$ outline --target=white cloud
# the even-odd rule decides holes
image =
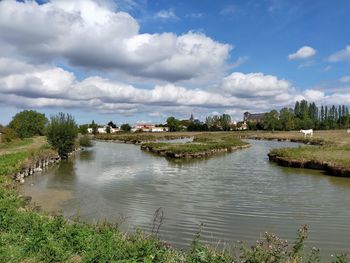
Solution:
[[[170,10],[162,10],[156,13],[155,17],[157,18],[164,19],[177,20],[179,19],[175,13],[176,12],[172,9],[168,9]]]
[[[341,78],[340,77],[340,82],[345,83],[350,83],[350,76],[345,76]]]
[[[304,46],[299,49],[299,50],[292,54],[288,55],[288,59],[291,60],[304,59],[309,58],[315,55],[317,51],[313,48],[309,46]]]
[[[33,1],[19,2],[9,0],[0,2],[0,55],[4,56],[9,54],[38,64],[45,63],[51,63],[60,59],[67,61],[70,65],[97,71],[101,70],[120,71],[136,77],[143,77],[173,82],[204,77],[208,74],[223,73],[227,68],[227,62],[232,46],[228,44],[219,43],[201,33],[189,32],[179,36],[172,33],[150,34],[140,34],[139,25],[135,19],[125,12],[117,12],[103,1],[83,0],[72,1],[66,0],[56,0],[40,5]],[[176,15],[174,11],[169,10],[158,14],[164,18]]]
[[[230,94],[241,98],[260,97],[270,97],[279,98],[283,100],[288,99],[290,96],[281,96],[284,94],[288,94],[292,88],[291,84],[287,81],[283,79],[279,79],[275,76],[269,75],[265,75],[262,73],[250,73],[246,74],[238,72],[235,72],[230,75],[224,78],[222,88]]]
[[[239,57],[236,61],[231,64],[232,69],[233,68],[236,68],[240,66],[246,62],[247,62],[249,58],[246,56],[242,56],[244,57]]]
[[[303,91],[303,94],[306,100],[314,102],[319,101],[325,98],[325,93],[322,91],[310,89]]]
[[[339,51],[333,54],[328,57],[328,61],[332,62],[349,61],[350,61],[350,45],[349,45],[345,47],[345,49]]]

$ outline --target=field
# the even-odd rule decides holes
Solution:
[[[9,143],[5,143],[5,142],[0,143],[0,155],[12,153],[27,151],[30,151],[38,149],[44,145],[48,143],[45,136],[38,136],[36,137],[30,138],[26,138],[22,140],[20,139],[13,140],[13,141]]]

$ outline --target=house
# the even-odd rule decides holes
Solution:
[[[153,127],[154,129],[155,127],[155,126],[151,124],[137,124],[130,130],[133,132],[139,131],[146,132],[151,132]]]
[[[249,112],[245,112],[243,115],[243,122],[254,122],[256,123],[261,122],[265,114],[266,113],[257,113],[253,114]]]
[[[169,130],[169,128],[167,127],[155,127],[151,129],[151,132],[168,132]]]
[[[139,131],[146,132],[167,132],[169,130],[168,127],[156,127],[155,125],[151,124],[137,124],[130,130],[133,132]]]
[[[107,133],[107,127],[111,128],[110,129],[110,133],[115,133],[120,131],[120,129],[118,127],[114,128],[111,127],[107,125],[106,125],[102,127],[98,127],[97,129],[97,133],[101,133],[102,134]],[[87,128],[87,132],[90,134],[94,133],[93,132],[93,128]]]

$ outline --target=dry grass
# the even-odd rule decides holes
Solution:
[[[47,145],[47,140],[45,136],[36,136],[38,137],[34,137],[21,140],[22,139],[17,139],[9,143],[0,143],[0,155],[22,152],[27,151],[34,151],[39,149],[45,145],[46,143]]]

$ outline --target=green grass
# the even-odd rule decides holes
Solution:
[[[165,152],[177,154],[192,154],[199,153],[208,152],[212,150],[231,149],[237,147],[247,145],[247,143],[243,141],[232,135],[229,136],[221,133],[206,133],[199,135],[195,136],[193,142],[181,143],[151,142],[142,144],[143,148],[147,147],[153,152],[160,153]]]
[[[318,146],[308,147],[308,146],[293,148],[288,148],[272,149],[269,154],[275,154],[276,156],[284,158],[290,160],[294,160],[304,162],[310,160],[325,163],[329,163],[335,166],[347,168],[350,168],[350,146],[349,145],[345,146]]]
[[[7,142],[0,143],[0,148],[5,149],[6,149],[14,147],[22,147],[33,143],[33,139],[31,138],[27,138],[23,139],[17,139],[13,141],[6,143]]]

